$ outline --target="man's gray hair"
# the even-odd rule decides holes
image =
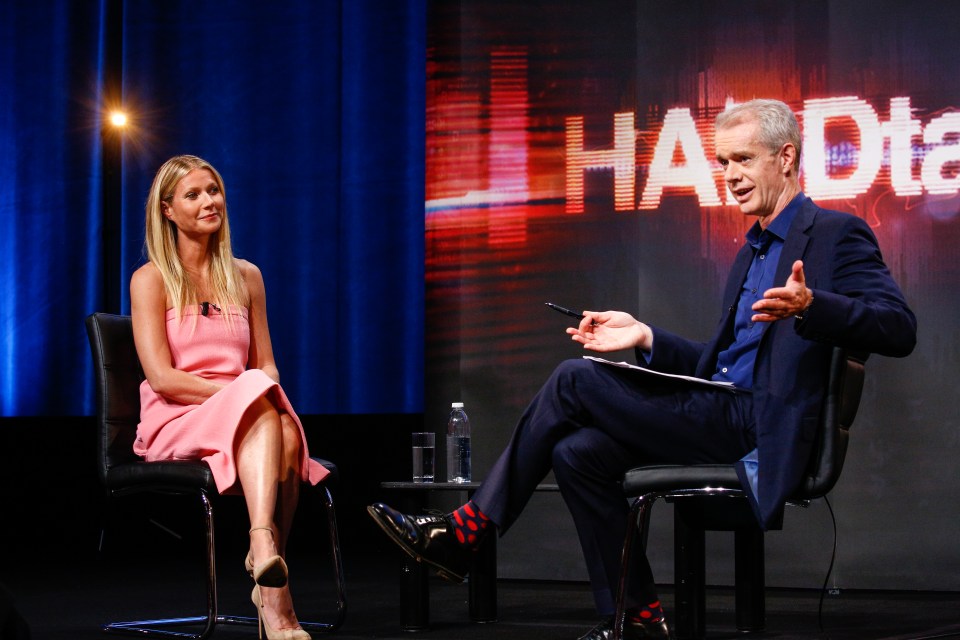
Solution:
[[[714,127],[718,130],[731,127],[755,119],[759,125],[759,142],[773,153],[777,153],[786,142],[792,144],[796,150],[796,167],[799,171],[799,164],[802,147],[802,137],[797,119],[790,107],[781,101],[768,99],[756,99],[730,106],[717,116]]]

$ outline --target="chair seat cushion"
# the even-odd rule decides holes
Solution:
[[[331,487],[335,487],[339,482],[339,473],[337,465],[331,461],[313,456],[310,457],[314,460],[319,463],[329,471],[330,475],[324,478],[321,484]]]
[[[116,465],[110,468],[106,475],[106,486],[112,491],[128,492],[146,490],[180,491],[193,492],[203,489],[214,495],[217,491],[210,467],[205,462],[190,460],[172,460],[168,461],[145,462],[139,461]]]
[[[648,465],[637,467],[626,472],[623,479],[623,489],[626,496],[634,497],[653,492],[660,492],[708,487],[740,490],[742,487],[733,464],[705,464],[703,465]]]
[[[138,461],[113,466],[108,471],[106,477],[106,485],[110,491],[132,492],[145,490],[153,491],[194,492],[202,489],[213,494],[218,492],[210,467],[205,462],[192,460],[172,460],[148,462]],[[335,486],[339,480],[339,473],[335,463],[315,457],[313,459],[326,468],[330,473],[322,483],[328,486]]]

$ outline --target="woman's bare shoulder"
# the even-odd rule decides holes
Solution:
[[[136,270],[131,277],[131,287],[148,287],[163,286],[163,279],[159,269],[151,262],[147,262]]]
[[[238,268],[242,276],[244,282],[248,290],[252,294],[258,290],[262,290],[264,285],[262,271],[253,263],[243,259],[235,259]]]
[[[235,264],[245,279],[252,275],[260,275],[261,273],[259,268],[253,263],[245,259],[238,258],[234,258]]]
[[[162,275],[157,267],[152,263],[148,262],[136,270],[131,277],[130,286],[131,302],[132,306],[139,309],[150,308],[156,308],[160,306],[164,309],[170,307]]]

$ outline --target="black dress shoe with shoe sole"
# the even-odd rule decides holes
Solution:
[[[625,621],[623,640],[644,640],[648,639],[663,640],[671,640],[672,638],[665,617],[655,622],[637,621]],[[577,640],[610,640],[614,639],[613,617],[602,620],[592,629]]]
[[[415,561],[424,562],[436,569],[439,576],[449,581],[457,583],[463,582],[468,572],[473,552],[461,546],[457,541],[452,531],[452,527],[446,517],[435,515],[405,515],[382,503],[375,503],[366,509],[378,526]]]

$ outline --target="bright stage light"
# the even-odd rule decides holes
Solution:
[[[110,114],[109,118],[112,125],[116,127],[125,127],[128,123],[128,118],[126,114],[119,111],[115,111]]]

